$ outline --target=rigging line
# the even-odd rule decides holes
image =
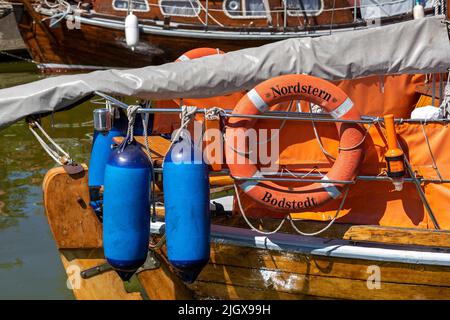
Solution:
[[[46,133],[39,125],[36,121],[32,121],[27,124],[30,130],[42,147],[47,153],[56,163],[60,165],[69,164],[73,162],[73,161],[67,152],[66,152],[50,137]],[[58,154],[58,152],[50,147],[50,145],[46,142],[44,140],[35,130],[35,128],[39,128],[42,133],[54,147],[62,153],[63,155]]]
[[[143,126],[144,136],[144,143],[146,150],[147,156],[149,160],[151,166],[152,174],[152,187],[151,191],[152,207],[153,210],[152,215],[152,220],[156,222],[156,197],[155,184],[156,178],[154,167],[154,162],[151,156],[150,148],[149,145],[148,130],[149,114],[144,115],[146,116],[141,116]]]
[[[39,123],[35,121],[33,124],[34,125],[38,128],[41,132],[48,140],[48,141],[64,155],[68,158],[70,159],[70,155],[59,146],[45,131],[39,124]]]
[[[333,0],[333,8],[331,14],[330,32],[330,36],[332,33],[332,31],[334,19],[335,8],[336,0]]]
[[[312,118],[312,124],[314,133],[317,141],[318,141],[319,145],[319,146],[324,154],[326,156],[334,161],[337,159],[329,153],[325,148],[318,134],[318,132],[314,121]],[[309,103],[310,112],[312,113],[312,105],[313,104]]]
[[[193,10],[196,15],[196,16],[201,23],[205,26],[206,26],[206,23],[200,18],[199,14],[194,7],[193,2],[190,0],[188,0],[190,5],[191,5],[192,10]]]
[[[200,7],[207,15],[209,17],[216,23],[221,27],[223,27],[225,26],[221,23],[210,14],[212,13],[209,13],[210,9],[206,10],[206,9],[199,0],[198,3],[200,6]],[[207,27],[207,24],[203,24],[206,25]]]
[[[367,128],[363,137],[358,143],[353,146],[349,147],[340,147],[339,145],[338,149],[342,151],[349,151],[359,147],[359,146],[363,144],[373,124],[374,123],[370,123]],[[316,138],[322,151],[325,155],[333,160],[337,159],[326,151],[318,135],[317,129],[315,125],[314,120],[312,120],[313,130]],[[310,112],[313,113],[311,103],[309,104],[310,110]]]
[[[59,157],[55,151],[51,149],[39,135],[34,130],[30,125],[29,128],[32,133],[35,137],[42,147],[47,153],[57,164],[62,165],[62,163],[59,159]]]
[[[293,220],[290,212],[288,218],[289,221],[294,230],[301,235],[306,236],[313,236],[318,235],[329,229],[334,223],[338,217],[343,207],[349,191],[350,186],[347,186],[346,190],[339,206],[335,214],[335,215],[329,223],[323,228],[315,232],[310,233],[306,233],[298,229],[294,222],[294,218]]]
[[[265,144],[272,141],[275,137],[278,137],[281,131],[284,127],[287,121],[287,119],[284,119],[281,124],[278,130],[275,135],[276,136],[271,136],[271,137],[266,139],[266,141],[258,141],[258,145]],[[288,107],[287,112],[289,112],[291,111],[294,104],[294,100],[291,100]]]
[[[21,57],[21,56],[10,53],[3,50],[0,50],[0,54],[2,54],[6,56],[27,62],[35,64],[39,64],[35,60],[27,58]]]
[[[441,175],[440,172],[440,171],[437,165],[433,152],[432,152],[430,143],[425,130],[424,125],[425,124],[421,124],[422,131],[428,148],[430,156],[432,160],[432,166],[438,176],[439,179],[442,183],[443,179]]]

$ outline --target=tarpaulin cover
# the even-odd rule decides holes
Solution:
[[[284,74],[303,73],[330,80],[353,79],[371,75],[384,74],[407,74],[445,72],[450,65],[450,46],[447,29],[442,17],[437,16],[379,27],[338,33],[315,38],[298,38],[277,42],[256,48],[245,49],[221,55],[210,56],[198,59],[136,69],[99,71],[81,75],[69,75],[50,78],[19,86],[0,90],[0,129],[29,115],[56,111],[69,106],[97,91],[118,95],[133,96],[146,99],[167,100],[183,97],[204,97],[219,96],[233,92],[247,90],[267,79]]]

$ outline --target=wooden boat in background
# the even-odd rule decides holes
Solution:
[[[313,37],[329,34],[333,32],[366,28],[373,25],[382,25],[412,19],[412,8],[409,1],[400,1],[402,8],[394,8],[387,13],[382,13],[379,19],[373,19],[365,11],[369,7],[373,10],[382,10],[370,3],[362,5],[355,1],[341,0],[288,0],[223,0],[219,1],[199,0],[174,1],[170,0],[132,0],[133,13],[138,17],[140,40],[133,52],[126,44],[124,29],[124,20],[128,12],[128,1],[120,0],[75,1],[77,2],[19,0],[13,3],[14,11],[20,32],[34,61],[43,72],[75,71],[111,68],[130,68],[161,64],[175,60],[183,53],[195,48],[204,47],[220,48],[227,52],[249,47],[255,47],[276,41],[296,37]],[[434,12],[433,8],[427,8],[426,13]],[[385,11],[390,6],[381,5]]]

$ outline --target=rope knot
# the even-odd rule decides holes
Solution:
[[[127,133],[128,143],[130,143],[133,141],[134,137],[134,127],[136,115],[138,110],[141,106],[139,105],[131,105],[127,108],[128,128]]]
[[[225,113],[224,109],[218,107],[215,107],[205,110],[205,119],[208,120],[220,120],[220,117],[225,114]]]

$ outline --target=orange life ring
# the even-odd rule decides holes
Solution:
[[[343,185],[326,182],[328,180],[353,180],[363,159],[363,147],[364,131],[362,126],[356,123],[344,123],[336,122],[340,140],[340,152],[333,166],[321,182],[299,187],[286,187],[270,181],[241,180],[236,183],[252,199],[277,211],[288,212],[299,212],[308,210],[322,205],[331,199],[340,197]],[[306,100],[321,106],[335,118],[340,119],[359,120],[360,116],[350,99],[341,89],[327,81],[307,75],[294,74],[276,77],[265,81],[258,85],[250,91],[241,99],[233,110],[233,114],[258,115],[270,110],[272,106],[282,102],[294,100]],[[255,125],[257,119],[230,117],[226,131],[225,147],[226,151],[226,161],[232,177],[257,178],[264,175],[259,171],[256,164],[250,162],[245,153],[239,152],[234,148],[237,130],[247,130]]]
[[[193,49],[185,53],[176,59],[176,62],[185,61],[191,60],[207,56],[219,54],[224,54],[224,52],[219,49],[218,49],[203,47],[204,48],[199,48]]]

